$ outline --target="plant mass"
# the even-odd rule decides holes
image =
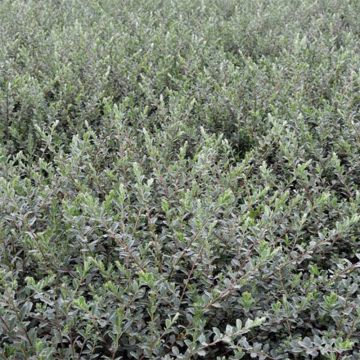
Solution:
[[[102,359],[196,359],[269,360],[295,359],[360,360],[360,21],[360,0],[122,0],[4,0],[0,1],[0,250],[0,358],[13,360]]]

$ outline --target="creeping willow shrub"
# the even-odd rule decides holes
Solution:
[[[281,0],[171,1],[59,0],[39,1],[3,0],[0,4],[0,272],[0,357],[4,359],[323,359],[360,359],[360,255],[359,247],[360,226],[359,23],[359,2],[350,0],[290,1]]]

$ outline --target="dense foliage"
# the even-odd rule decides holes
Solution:
[[[0,260],[0,358],[7,359],[326,359],[360,360],[360,73],[360,0],[86,0],[0,0]]]

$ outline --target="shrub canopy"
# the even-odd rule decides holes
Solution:
[[[360,41],[360,1],[344,0],[224,0],[87,0],[4,0],[0,1],[0,247],[0,356],[4,359],[284,359],[360,359],[360,241]]]

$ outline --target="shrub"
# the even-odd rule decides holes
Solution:
[[[360,231],[359,46],[358,1],[241,1],[99,1],[59,0],[40,1],[3,0],[0,5],[0,115],[0,356],[5,359],[275,359],[358,359],[360,355],[359,239]]]

